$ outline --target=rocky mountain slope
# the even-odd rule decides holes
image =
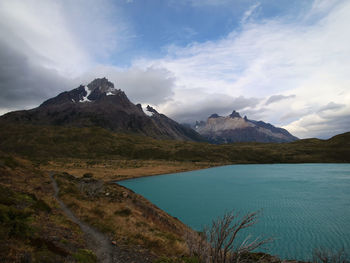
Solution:
[[[206,122],[202,121],[195,124],[195,130],[210,142],[220,144],[224,143],[243,142],[266,142],[264,143],[273,142],[289,142],[297,140],[298,138],[292,135],[285,129],[275,127],[271,124],[260,121],[249,120],[246,116],[243,119],[238,112],[234,111],[228,116],[220,116],[217,114],[213,114],[208,118]]]
[[[96,79],[86,86],[82,85],[70,91],[64,92],[55,97],[48,100],[43,103],[38,107],[30,110],[25,110],[8,113],[0,117],[1,124],[19,123],[24,124],[87,127],[95,126],[104,128],[116,132],[131,133],[144,135],[159,139],[169,139],[195,141],[201,141],[203,140],[199,134],[192,129],[183,126],[174,121],[150,107],[146,108],[153,114],[149,116],[144,113],[140,104],[135,105],[130,101],[122,90],[114,88],[114,85],[105,78]]]

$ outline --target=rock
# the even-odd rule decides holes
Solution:
[[[217,114],[216,113],[212,114],[209,118],[217,118],[221,117]]]
[[[148,105],[147,106],[146,108],[147,110],[148,111],[155,114],[159,114],[154,108]]]
[[[217,144],[240,142],[260,142],[269,143],[273,142],[278,143],[296,141],[298,138],[292,135],[285,129],[276,127],[268,123],[260,121],[249,120],[246,116],[242,119],[240,114],[234,110],[229,116],[220,116],[215,113],[210,116],[205,123],[196,121],[195,130],[210,142]]]
[[[136,107],[137,107],[143,112],[142,106],[139,102],[137,105],[136,103]]]
[[[241,118],[240,114],[234,110],[233,111],[229,116],[231,118]]]
[[[79,188],[80,191],[88,196],[93,197],[94,197],[103,192],[104,190],[104,185],[102,181],[91,178],[82,178],[79,182],[78,184]]]

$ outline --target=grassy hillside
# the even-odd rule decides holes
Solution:
[[[134,159],[202,162],[229,163],[295,163],[318,162],[350,162],[350,133],[338,135],[328,140],[307,139],[289,143],[274,144],[254,143],[241,143],[222,145],[213,145],[206,143],[185,142],[165,140],[156,140],[148,137],[114,133],[100,128],[75,128],[50,126],[10,125],[0,128],[0,150],[10,153],[15,153],[33,160],[49,160],[59,158],[104,159]]]
[[[115,248],[126,257],[147,255],[148,259],[160,262],[194,262],[192,258],[182,257],[188,255],[187,247],[183,239],[183,232],[189,230],[182,223],[159,209],[142,197],[123,187],[108,182],[132,177],[205,168],[216,165],[235,163],[270,163],[317,162],[350,162],[350,133],[339,135],[329,140],[308,139],[286,144],[271,144],[251,143],[224,145],[158,140],[147,137],[113,133],[100,128],[81,128],[26,126],[0,126],[0,241],[0,257],[7,262],[25,262],[29,260],[36,262],[96,262],[96,257],[90,249],[89,243],[77,225],[68,220],[53,196],[53,189],[48,175],[50,171],[56,171],[55,178],[60,188],[60,197],[64,202],[80,219],[99,230],[116,243]],[[262,255],[266,260],[258,262],[272,262],[269,255]]]
[[[0,151],[0,262],[96,262],[96,257],[92,251],[91,242],[78,226],[69,219],[55,199],[51,182],[48,174],[37,169],[30,161],[8,155]],[[82,177],[76,177],[67,173],[56,173],[54,176],[59,187],[59,196],[64,202],[79,218],[104,234],[113,242],[114,253],[121,262],[149,262],[162,256],[167,257],[172,257],[185,254],[187,250],[183,240],[184,231],[190,231],[184,224],[164,212],[139,195],[121,186],[95,179],[91,173]],[[147,256],[147,260],[139,259]]]
[[[12,157],[0,152],[0,262],[74,262],[77,258],[85,259],[85,261],[76,260],[76,262],[95,262],[94,256],[87,248],[87,244],[79,228],[69,220],[63,214],[53,196],[50,181],[41,171],[35,169],[31,163],[22,159]]]

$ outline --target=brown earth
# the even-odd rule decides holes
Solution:
[[[147,262],[182,263],[197,262],[194,258],[188,257],[188,250],[183,238],[186,231],[193,231],[180,221],[160,209],[141,196],[126,188],[116,184],[115,180],[198,169],[212,167],[212,163],[204,163],[160,161],[149,160],[143,161],[137,160],[116,160],[100,161],[72,159],[70,160],[58,159],[39,166],[23,159],[5,154],[0,152],[0,195],[0,262],[132,262],[136,263]],[[246,262],[281,262],[279,259],[263,253],[252,253]],[[4,221],[5,216],[20,209],[30,212],[30,219],[22,221],[19,213],[19,218],[11,221]],[[19,224],[25,230],[23,235],[15,231],[10,232],[5,230],[10,228],[16,230],[14,226]],[[57,184],[56,193],[51,179],[50,174]],[[8,201],[8,196],[13,196],[12,201]]]
[[[40,165],[40,170],[45,171],[54,171],[65,172],[81,178],[86,173],[92,173],[94,178],[103,180],[104,182],[117,181],[134,178],[141,177],[165,174],[182,172],[208,168],[223,165],[228,163],[192,162],[171,161],[159,160],[103,160],[75,159],[72,158],[68,159],[56,159]]]

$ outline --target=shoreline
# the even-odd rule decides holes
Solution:
[[[216,166],[211,166],[203,168],[198,168],[187,170],[176,172],[161,173],[157,174],[141,175],[137,175],[134,177],[127,178],[123,179],[119,179],[111,181],[109,182],[112,183],[116,183],[124,181],[132,180],[141,178],[152,177],[167,175],[183,173],[191,172],[196,171],[210,169],[215,168],[222,167],[230,165],[234,165],[232,164],[219,164]]]
[[[172,174],[185,173],[195,171],[217,168],[226,166],[237,165],[287,165],[303,165],[324,164],[349,164],[350,166],[350,163],[344,162],[336,162],[330,163],[332,162],[329,162],[325,163],[238,163],[224,164],[220,164],[212,166],[187,170],[176,172],[161,173],[157,174],[141,175],[137,175],[133,177],[122,179],[123,178],[109,181],[109,183],[115,183],[141,178],[157,176],[168,175]]]
[[[312,261],[307,261],[311,259],[309,258],[308,260],[304,259],[303,260],[299,259],[299,260],[287,258],[282,258],[276,255],[269,254],[267,250],[266,252],[261,252],[273,257],[275,257],[279,259],[283,262],[310,262]],[[297,163],[297,165],[304,165],[308,166],[317,165],[326,165],[324,166],[331,165],[338,165],[336,164],[345,165],[350,165],[350,163]],[[230,164],[228,165],[220,165],[207,168],[191,170],[191,171],[180,172],[179,174],[190,172],[198,170],[205,170],[213,168],[217,168],[227,166],[235,165],[237,164]],[[151,175],[147,176],[144,176],[132,178],[130,178],[123,180],[119,180],[115,182],[113,182],[119,185],[120,185],[119,182],[127,181],[132,180],[139,178],[154,176],[161,176],[159,175]],[[285,165],[285,163],[275,163],[273,164],[263,164],[266,165]],[[121,185],[121,186],[134,192],[134,190],[129,188],[125,185]],[[135,192],[137,194],[142,196],[146,199],[148,200],[147,197],[143,196],[141,193]],[[160,174],[163,175],[167,175],[178,174],[176,173],[170,173],[166,174]],[[191,226],[187,225],[187,226],[193,230],[194,230]],[[169,213],[167,211],[163,210],[165,213]],[[261,164],[254,164],[257,165],[263,165]],[[237,165],[242,165],[243,164],[239,164]],[[291,163],[286,163],[289,164]]]
[[[184,173],[208,169],[222,167],[230,165],[248,165],[246,164],[228,164],[218,163],[216,164],[212,163],[204,165],[202,162],[201,167],[197,166],[186,167],[184,166],[179,168],[179,166],[168,167],[168,172],[164,173],[155,173],[151,171],[147,171],[147,173],[134,173],[126,178],[121,178],[109,180],[103,180],[107,178],[101,178],[106,184],[115,184],[127,190],[133,194],[131,195],[139,195],[145,199],[149,202],[151,206],[155,206],[163,212],[171,217],[173,217],[172,215],[168,214],[168,212],[161,209],[143,196],[135,192],[129,188],[119,184],[119,182],[140,178],[146,177],[166,175],[174,174],[179,173]],[[283,259],[283,262],[306,262],[304,261],[300,261],[288,259]],[[93,173],[94,167],[81,167],[81,169],[85,170],[85,168]],[[299,164],[310,165],[317,164],[321,163],[296,163]],[[136,172],[140,167],[136,168],[127,168],[132,171]],[[275,164],[276,165],[284,164],[286,163],[274,163],[266,165],[271,165]],[[326,164],[335,164],[333,163],[323,163]],[[186,225],[189,228],[193,230],[190,226]],[[263,165],[261,164],[253,164],[256,165]],[[181,220],[179,221],[184,224]],[[267,254],[272,257],[274,256]],[[287,163],[288,165],[292,163]]]

